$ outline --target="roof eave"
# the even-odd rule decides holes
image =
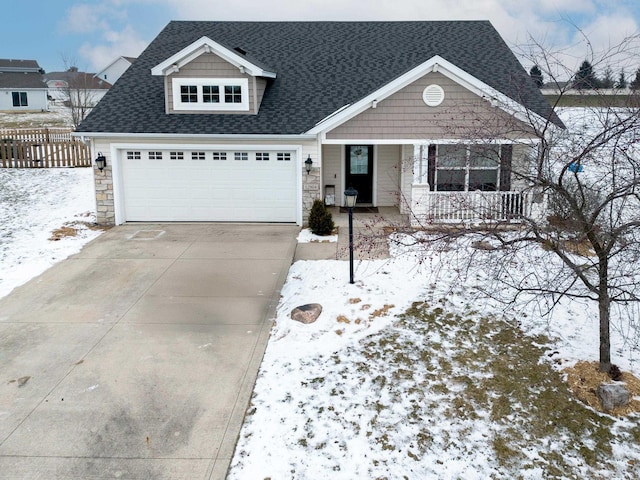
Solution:
[[[151,138],[174,139],[186,140],[191,139],[200,140],[209,139],[254,140],[313,140],[317,139],[317,135],[305,134],[224,134],[204,134],[152,133],[136,133],[114,132],[87,132],[77,131],[70,134],[74,137],[85,138],[99,138],[103,139],[116,138]]]

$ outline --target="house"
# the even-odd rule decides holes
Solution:
[[[86,72],[82,72],[76,67],[71,67],[67,71],[46,73],[44,76],[45,81],[49,89],[49,94],[52,100],[61,103],[68,103],[72,101],[77,105],[81,104],[87,107],[94,107],[104,96],[111,86],[111,83],[97,78],[95,74]]]
[[[120,77],[131,65],[135,60],[135,58],[131,57],[120,56],[112,62],[107,66],[95,74],[96,78],[106,81],[111,84],[114,84]]]
[[[478,202],[498,217],[515,216],[536,205],[511,175],[511,166],[528,161],[536,139],[529,120],[551,118],[561,128],[561,122],[492,25],[486,21],[368,22],[227,22],[177,21],[169,23],[117,82],[104,99],[77,128],[77,135],[90,142],[95,156],[106,159],[106,169],[95,170],[98,222],[112,224],[136,221],[231,221],[304,223],[314,199],[323,198],[328,191],[343,192],[349,185],[358,189],[358,205],[393,207],[417,220],[428,214],[444,221],[455,219],[454,202]]]
[[[48,110],[47,87],[43,80],[43,71],[36,60],[22,60],[0,59],[0,112],[38,112]]]

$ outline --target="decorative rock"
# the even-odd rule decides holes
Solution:
[[[629,392],[625,385],[620,383],[612,384],[605,384],[603,383],[597,388],[596,393],[604,410],[609,411],[616,407],[629,405]]]
[[[312,303],[299,306],[293,309],[291,313],[291,318],[295,320],[304,324],[309,324],[314,323],[322,312],[322,306],[317,303]]]

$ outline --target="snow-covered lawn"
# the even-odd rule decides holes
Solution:
[[[479,292],[491,283],[480,267],[464,273],[465,260],[471,253],[470,241],[464,239],[428,258],[409,249],[392,248],[393,259],[357,262],[355,285],[349,285],[347,261],[298,261],[292,267],[283,291],[274,327],[232,465],[230,479],[279,478],[311,479],[398,478],[478,479],[493,478],[637,478],[640,473],[640,417],[619,420],[598,413],[573,399],[557,370],[581,360],[597,360],[598,326],[596,305],[562,301],[551,316],[543,317],[532,308],[508,311]],[[624,369],[639,373],[637,336],[624,341],[620,331],[613,330],[614,361]],[[304,325],[289,319],[293,307],[308,303],[321,303],[324,309],[316,324]],[[528,263],[545,261],[546,251],[536,249],[510,267],[526,273]],[[475,250],[473,255],[484,255],[489,262],[497,252]]]
[[[62,169],[0,169],[0,297],[7,295],[11,290],[38,275],[55,263],[79,251],[83,245],[100,234],[100,230],[92,230],[87,227],[95,222],[95,205],[93,185],[92,168]],[[74,230],[67,230],[67,235],[57,240],[50,240],[55,230],[67,226],[77,230],[77,235],[71,236]]]
[[[8,129],[21,128],[43,128],[47,127],[68,128],[72,128],[72,121],[71,112],[69,108],[62,105],[49,105],[49,111],[44,112],[22,113],[10,112],[12,113],[4,113],[0,112],[0,130],[4,128]]]

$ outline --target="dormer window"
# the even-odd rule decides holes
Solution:
[[[173,110],[192,111],[196,110],[203,111],[209,110],[214,111],[249,111],[249,91],[248,78],[221,78],[217,79],[199,78],[187,78],[177,77],[172,79],[173,95]]]
[[[203,85],[203,103],[220,103],[219,85]]]
[[[197,103],[197,87],[189,85],[184,85],[180,87],[181,99],[181,103]]]

